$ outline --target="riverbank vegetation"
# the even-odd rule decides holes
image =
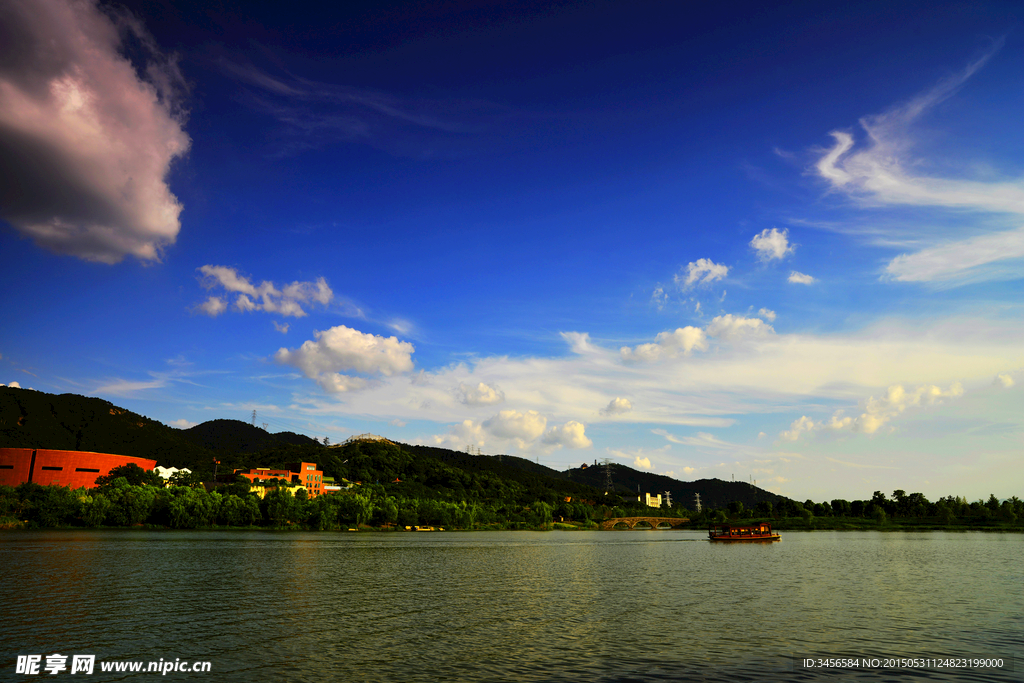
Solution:
[[[737,523],[770,521],[775,529],[782,530],[999,530],[1024,531],[1024,501],[1015,496],[1001,501],[991,494],[987,500],[968,501],[962,496],[948,496],[931,502],[921,493],[908,494],[902,490],[895,490],[891,498],[876,490],[870,499],[849,501],[841,499],[818,503],[808,500],[803,503],[787,500],[776,504],[762,503],[749,510],[736,501],[724,509],[704,511],[693,519],[693,523],[731,522]]]

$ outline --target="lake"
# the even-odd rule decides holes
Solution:
[[[781,543],[713,544],[697,531],[389,533],[225,531],[83,531],[0,532],[0,680],[35,680],[43,676],[16,675],[18,656],[62,654],[69,657],[61,676],[70,676],[72,655],[95,654],[95,672],[84,680],[153,680],[154,673],[100,671],[102,662],[211,662],[208,674],[170,670],[165,679],[223,681],[830,681],[835,680],[1024,681],[1024,661],[1015,661],[1024,641],[1024,535],[977,533],[783,532]],[[804,659],[857,658],[858,668],[802,668]],[[944,659],[944,667],[886,667],[886,658]],[[1003,668],[948,668],[958,658],[1003,659]]]

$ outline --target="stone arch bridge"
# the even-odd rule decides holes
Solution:
[[[623,523],[631,530],[637,527],[641,522],[646,522],[652,529],[671,529],[678,528],[689,522],[689,518],[656,517],[648,516],[640,516],[636,517],[623,517],[604,519],[599,527],[603,530],[613,530],[619,523]],[[646,526],[641,528],[646,529]]]

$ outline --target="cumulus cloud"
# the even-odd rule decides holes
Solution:
[[[287,323],[282,324],[277,321],[273,321],[273,325],[275,330],[283,334],[287,333],[289,329],[289,324]]]
[[[431,441],[436,445],[461,449],[466,444],[481,446],[494,441],[512,445],[521,450],[534,450],[549,451],[561,448],[579,449],[592,447],[592,441],[586,436],[584,424],[572,419],[559,426],[547,427],[547,418],[536,411],[504,410],[485,420],[478,422],[468,419],[452,426],[446,434],[433,436]]]
[[[816,280],[814,277],[797,271],[791,271],[788,280],[791,283],[808,285],[813,284]]]
[[[324,390],[333,393],[357,390],[368,386],[364,378],[341,375],[340,371],[353,371],[366,374],[390,376],[409,371],[413,368],[411,356],[415,349],[411,343],[399,341],[396,337],[386,337],[365,333],[342,325],[314,333],[316,340],[307,340],[299,349],[291,350],[282,347],[275,355],[276,362],[298,368],[308,377],[317,381]]]
[[[198,310],[203,313],[212,317],[218,316],[226,311],[228,307],[227,301],[220,297],[212,296],[198,306]]]
[[[684,290],[694,286],[708,285],[727,276],[729,270],[728,266],[714,263],[709,259],[704,258],[687,264],[685,277],[681,271],[674,276],[675,283]]]
[[[94,1],[38,0],[31,2],[8,2],[0,10],[0,40],[5,57],[0,62],[0,205],[4,219],[37,244],[52,251],[104,263],[117,263],[129,254],[143,260],[158,260],[162,248],[174,243],[179,232],[182,207],[165,182],[173,161],[187,153],[191,141],[183,129],[184,115],[179,105],[184,82],[173,60],[164,56],[139,21],[124,11],[115,14],[102,12]],[[123,36],[129,38],[146,62],[134,65],[120,54]]]
[[[237,294],[234,305],[236,310],[244,312],[260,310],[285,316],[302,317],[307,315],[301,304],[313,304],[328,305],[335,295],[322,276],[314,282],[295,282],[279,287],[268,281],[264,281],[258,285],[253,285],[250,279],[239,274],[236,269],[223,266],[204,265],[199,270],[203,276],[201,283],[207,289],[222,288],[231,294]],[[202,313],[213,316],[219,315],[228,309],[226,299],[218,296],[212,296],[197,308]],[[278,328],[278,331],[287,332],[287,325],[284,330]]]
[[[824,430],[850,430],[867,434],[873,434],[893,419],[912,407],[924,407],[941,403],[943,399],[956,398],[963,396],[963,386],[957,381],[946,390],[934,385],[924,385],[908,391],[901,385],[890,386],[884,396],[868,398],[861,414],[857,417],[845,416],[842,410],[836,412],[829,420],[816,422],[804,415],[792,423],[790,429],[781,433],[780,438],[786,441],[797,441],[803,433]]]
[[[525,413],[513,410],[505,410],[482,422],[482,427],[490,434],[502,439],[516,440],[522,442],[532,441],[542,435],[546,427],[547,419],[536,411],[530,410]]]
[[[503,402],[506,399],[504,393],[499,389],[481,382],[474,386],[467,385],[461,382],[456,393],[459,401],[467,405],[490,405]]]
[[[635,456],[633,463],[635,468],[639,469],[648,470],[652,469],[652,465],[650,459],[646,457],[641,458],[640,456]]]
[[[658,334],[654,343],[641,344],[633,348],[621,347],[620,352],[621,359],[628,362],[651,362],[666,358],[672,358],[681,354],[688,355],[694,350],[707,350],[707,340],[704,330],[692,326],[688,326],[671,332],[666,331]]]
[[[632,410],[632,404],[627,398],[616,397],[610,401],[608,405],[600,411],[602,414],[609,415],[623,414]]]
[[[12,388],[21,388],[21,386],[17,381],[13,381],[9,383],[5,386]],[[0,386],[4,386],[6,385],[0,384]]]
[[[1006,373],[999,373],[993,381],[993,384],[998,384],[1006,388],[1010,388],[1014,386],[1015,382],[1013,378],[1010,374]]]
[[[774,333],[773,327],[759,318],[748,318],[741,316],[734,316],[730,313],[722,316],[715,317],[707,327],[706,332],[707,336],[727,340],[735,340],[747,337],[759,337]]]
[[[763,319],[770,323],[775,321],[776,317],[776,313],[769,309],[765,308],[761,308],[758,313]]]
[[[581,422],[571,420],[560,426],[553,427],[546,432],[543,437],[542,442],[549,445],[553,445],[573,449],[580,449],[592,447],[593,443],[585,434],[585,427]]]
[[[180,419],[175,421],[167,422],[168,426],[179,429],[188,429],[197,425],[197,423],[191,422],[185,419]]]
[[[766,263],[775,260],[780,260],[794,251],[794,247],[789,244],[788,237],[788,230],[779,231],[777,228],[765,229],[753,238],[749,244],[756,252],[759,260]]]

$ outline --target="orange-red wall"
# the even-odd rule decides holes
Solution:
[[[107,475],[113,468],[133,463],[146,470],[152,470],[156,465],[156,460],[134,457],[90,452],[42,449],[0,448],[0,485],[16,486],[29,481],[45,485],[93,488],[98,477]]]

